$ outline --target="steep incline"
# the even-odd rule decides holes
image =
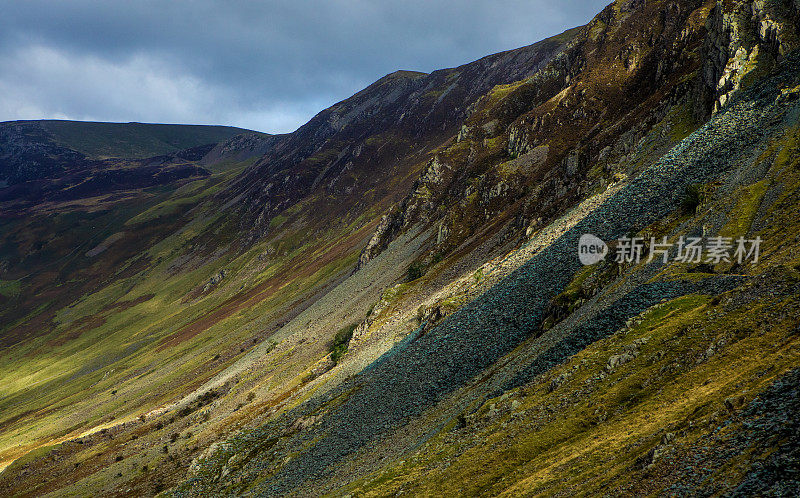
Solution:
[[[474,102],[494,86],[526,78],[537,72],[575,36],[578,30],[572,30],[530,46],[490,56],[456,68],[436,71],[430,74],[407,71],[399,71],[386,76],[350,98],[321,112],[253,166],[223,196],[227,199],[236,198],[243,214],[242,229],[250,233],[253,240],[269,233],[269,220],[308,195],[330,198],[317,211],[336,217],[355,211],[362,212],[376,205],[384,207],[397,200],[410,187],[410,173],[417,173],[428,152],[455,133]]]
[[[415,433],[403,429],[411,421],[468,384],[484,400],[531,380],[598,340],[620,329],[630,320],[656,304],[690,294],[721,294],[743,284],[747,277],[735,275],[713,276],[700,281],[660,279],[644,284],[665,268],[657,262],[643,267],[636,286],[622,286],[612,293],[605,308],[598,308],[577,323],[559,331],[558,339],[549,334],[544,345],[527,345],[542,352],[518,365],[498,394],[492,382],[480,387],[481,376],[491,376],[500,359],[528,338],[540,335],[545,309],[555,296],[563,291],[580,266],[575,253],[581,233],[594,233],[606,241],[641,231],[677,211],[687,186],[698,183],[723,182],[751,167],[752,158],[768,149],[771,142],[783,136],[789,124],[797,124],[798,105],[787,106],[780,88],[796,86],[800,72],[800,60],[785,64],[781,75],[737,96],[726,108],[548,247],[495,287],[424,334],[413,335],[364,372],[329,395],[305,405],[261,429],[232,442],[206,464],[210,467],[183,488],[191,494],[211,492],[271,494],[329,492],[379,467],[380,455],[398,457],[409,451],[415,451],[456,415],[450,412],[413,429],[424,431]],[[297,420],[314,416],[315,423],[296,434],[293,429]],[[212,477],[222,470],[219,481]]]

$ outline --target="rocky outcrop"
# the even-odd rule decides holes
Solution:
[[[203,293],[206,293],[215,286],[219,284],[226,277],[228,273],[226,269],[221,269],[214,275],[210,278],[203,288]]]
[[[227,140],[216,145],[202,157],[201,164],[207,165],[223,161],[244,161],[256,157],[261,157],[267,154],[283,140],[286,138],[286,135],[271,135],[256,133],[248,133],[235,136]]]
[[[381,252],[385,249],[389,242],[395,237],[402,225],[402,217],[399,210],[395,210],[390,213],[383,215],[375,230],[374,234],[360,254],[356,270],[360,269]]]
[[[800,46],[800,6],[795,0],[763,0],[739,1],[718,2],[706,20],[707,37],[705,42],[703,75],[704,83],[711,89],[713,97],[713,112],[718,112],[740,88],[748,86],[775,67],[775,63]]]
[[[399,205],[383,216],[367,246],[362,250],[356,270],[360,269],[373,258],[385,249],[388,245],[401,231],[417,221],[428,223],[434,218],[438,200],[444,193],[445,182],[453,176],[452,167],[441,160],[439,156],[434,156],[427,164],[419,178],[414,184],[412,191]],[[439,237],[441,240],[443,232],[447,228],[440,228]]]
[[[658,146],[643,143],[657,126],[674,126],[663,123],[669,114],[683,113],[682,107],[694,105],[690,96],[697,92],[699,53],[706,35],[701,2],[653,2],[625,1],[610,5],[529,78],[510,84],[498,86],[471,105],[468,115],[446,147],[436,157],[450,168],[431,189],[427,177],[431,168],[424,169],[405,200],[394,209],[368,246],[370,258],[402,229],[417,221],[437,225],[438,233],[433,253],[447,253],[481,230],[504,230],[503,240],[522,237],[535,219],[539,225],[553,219],[591,192],[595,192],[628,175],[647,154],[652,161],[669,146],[671,138],[660,132]],[[509,218],[515,221],[508,227],[499,223]]]

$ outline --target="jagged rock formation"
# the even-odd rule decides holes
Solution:
[[[718,111],[736,91],[751,84],[768,72],[785,56],[800,46],[800,35],[797,30],[800,23],[800,4],[792,0],[761,0],[751,1],[717,2],[709,15],[706,27],[708,34],[705,41],[703,77],[705,82],[711,90],[714,103],[714,112]]]

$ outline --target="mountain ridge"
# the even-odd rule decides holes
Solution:
[[[208,173],[112,196],[30,206],[30,213],[0,225],[0,376],[0,466],[0,495],[77,494],[192,496],[288,495],[295,496],[666,494],[791,494],[800,491],[793,469],[800,458],[800,442],[793,432],[800,365],[800,266],[797,225],[800,202],[800,65],[797,0],[709,1],[616,0],[587,24],[542,42],[434,73],[392,73],[317,115],[293,134],[237,135],[203,150],[146,159],[158,167],[202,168]],[[680,259],[686,241],[760,241],[758,258]],[[578,242],[588,232],[607,242],[608,258],[584,267],[577,256]],[[617,258],[627,241],[641,241],[641,258]],[[671,246],[665,258],[653,257],[661,240]]]

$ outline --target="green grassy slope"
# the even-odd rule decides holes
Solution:
[[[4,338],[0,358],[0,467],[38,447],[121,423],[137,422],[138,416],[181,399],[222,370],[258,348],[270,349],[272,334],[325,293],[327,288],[352,270],[360,250],[374,227],[376,214],[364,213],[322,225],[299,206],[286,211],[270,236],[244,251],[227,250],[237,240],[237,219],[226,217],[212,197],[253,162],[254,158],[239,164],[225,164],[223,170],[211,176],[107,199],[88,199],[0,222],[0,260],[9,262],[11,278],[0,280],[0,338]],[[296,353],[276,358],[271,381],[288,390],[304,381],[308,367],[327,354],[326,340],[321,336]],[[173,431],[186,420],[159,422],[165,431]],[[163,434],[161,430],[141,435],[143,440]],[[265,380],[258,376],[248,382],[258,387]],[[207,445],[209,435],[195,430]],[[162,452],[142,458],[167,458]]]

